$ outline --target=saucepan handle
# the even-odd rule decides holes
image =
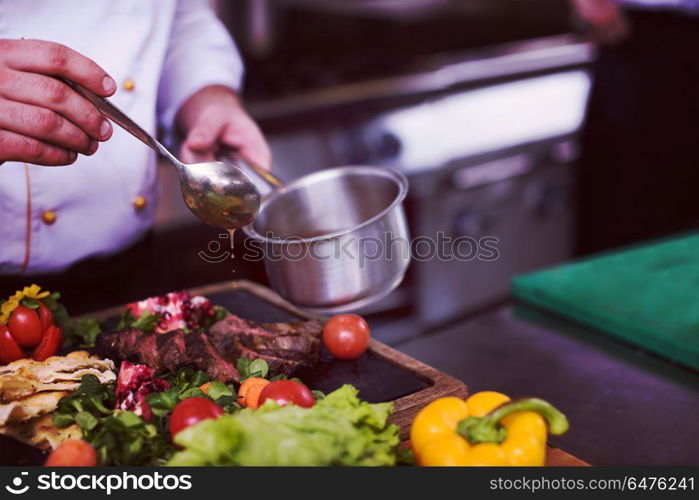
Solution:
[[[269,171],[259,165],[244,158],[234,149],[226,148],[220,155],[222,159],[246,170],[254,172],[258,176],[266,182],[273,188],[278,188],[283,186],[284,184],[281,180]]]

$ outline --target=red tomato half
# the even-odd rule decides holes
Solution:
[[[326,347],[330,353],[337,358],[342,359],[349,360],[358,358],[365,352],[369,345],[371,336],[369,327],[366,321],[358,315],[350,314],[343,314],[332,317],[325,325],[323,331],[323,340]]]
[[[98,463],[98,457],[94,448],[87,442],[81,439],[67,439],[51,452],[44,465],[52,467],[62,466],[69,467],[83,466],[88,467],[95,467]]]
[[[44,333],[40,343],[36,348],[33,356],[36,361],[44,361],[48,358],[57,354],[61,347],[63,340],[62,331],[57,327],[51,324]]]
[[[191,397],[179,402],[173,411],[170,421],[169,426],[170,433],[173,438],[178,433],[186,428],[206,419],[213,419],[218,418],[224,414],[223,410],[212,400],[201,397]]]
[[[276,401],[278,405],[283,406],[289,404],[293,404],[305,408],[309,408],[315,405],[315,399],[309,388],[298,382],[291,380],[280,380],[270,383],[263,388],[259,398],[259,405],[261,406],[269,399]]]
[[[20,305],[12,312],[7,325],[13,337],[20,346],[29,347],[35,346],[41,341],[42,335],[42,325],[36,311],[27,307]]]
[[[45,332],[49,326],[53,325],[53,315],[51,311],[41,302],[39,308],[37,309],[37,313],[39,317],[42,330],[42,332]]]
[[[24,357],[23,353],[15,340],[10,333],[6,325],[0,325],[0,363],[4,365],[16,360]]]

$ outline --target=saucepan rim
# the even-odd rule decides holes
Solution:
[[[307,186],[314,183],[350,174],[365,174],[376,175],[391,179],[396,183],[399,189],[397,194],[393,200],[387,207],[368,219],[354,226],[341,230],[308,238],[293,237],[285,238],[269,238],[258,233],[254,228],[255,220],[243,228],[244,232],[249,236],[259,241],[279,245],[311,243],[336,238],[353,232],[367,226],[380,219],[395,208],[401,205],[407,194],[409,185],[407,177],[401,172],[393,168],[364,165],[350,165],[325,169],[302,177],[275,190],[262,201],[258,216],[263,213],[265,207],[279,197],[298,188]]]

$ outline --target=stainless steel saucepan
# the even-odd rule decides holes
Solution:
[[[389,168],[366,166],[347,166],[315,172],[274,190],[263,199],[257,219],[243,229],[263,251],[268,279],[275,290],[290,301],[304,308],[323,313],[335,313],[353,311],[373,303],[388,294],[402,281],[410,260],[409,236],[402,204],[408,190],[408,181],[404,175]]]

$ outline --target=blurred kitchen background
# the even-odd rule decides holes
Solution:
[[[357,164],[387,165],[403,171],[412,183],[406,206],[412,236],[435,236],[440,231],[450,236],[497,236],[500,256],[495,262],[414,261],[401,288],[370,309],[377,337],[392,344],[506,301],[512,275],[571,259],[575,253],[575,189],[580,140],[591,83],[589,67],[595,56],[595,47],[583,39],[568,1],[556,0],[239,0],[212,2],[242,51],[247,69],[243,98],[266,134],[274,154],[274,169],[285,181],[327,167]],[[157,229],[168,246],[182,247],[178,258],[195,262],[211,240],[226,244],[215,229],[205,227],[184,208],[171,167],[161,167],[163,190]],[[200,262],[181,280],[188,285],[241,277],[265,281],[262,265],[236,261],[219,264]]]

